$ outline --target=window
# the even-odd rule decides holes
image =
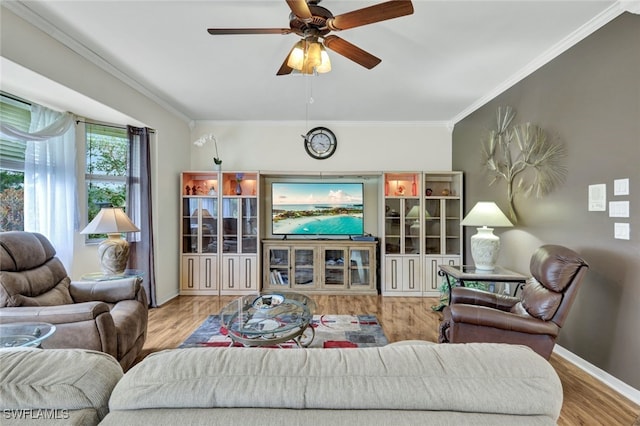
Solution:
[[[119,127],[93,123],[86,123],[86,170],[85,179],[87,190],[87,201],[88,223],[96,216],[102,207],[126,207],[129,145],[127,130]],[[92,240],[105,237],[97,235],[89,235],[87,240]]]
[[[87,122],[85,126],[86,150],[86,163],[85,176],[87,195],[87,205],[88,221],[92,220],[102,208],[111,206],[124,208],[126,204],[129,145],[127,130],[125,127]],[[0,136],[0,231],[17,230],[24,230],[24,178],[26,142]],[[3,92],[0,96],[0,121],[25,132],[29,130],[31,118],[31,104]],[[106,236],[89,235],[88,240],[103,238]]]
[[[11,140],[2,136],[0,140],[0,231],[24,230],[24,164],[26,143],[22,141]],[[3,94],[0,97],[0,121],[23,131],[29,130],[31,116],[29,104],[11,96]]]

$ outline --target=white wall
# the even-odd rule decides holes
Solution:
[[[191,133],[192,141],[207,133],[213,133],[218,141],[218,154],[223,161],[222,170],[293,171],[370,171],[388,171],[421,170],[446,171],[451,170],[451,129],[444,123],[382,123],[378,122],[350,123],[344,122],[322,123],[286,122],[234,122],[197,121]],[[316,160],[305,154],[302,135],[315,126],[328,127],[335,133],[338,141],[336,153],[328,159]],[[208,143],[201,147],[191,146],[191,170],[212,170],[215,151],[212,144]]]
[[[179,189],[179,172],[189,167],[190,149],[190,131],[187,120],[125,84],[44,32],[2,7],[0,16],[1,24],[0,50],[2,57],[27,70],[23,75],[37,74],[42,82],[48,82],[57,89],[66,88],[67,92],[56,99],[56,106],[82,116],[87,105],[102,106],[103,111],[118,112],[120,116],[127,117],[127,122],[117,124],[144,125],[156,130],[155,144],[152,148],[152,168],[154,237],[156,249],[157,293],[159,302],[167,301],[178,293],[178,249],[179,219],[176,199]],[[76,246],[74,252],[74,262],[69,273],[72,278],[78,278],[84,273],[100,270],[95,246],[84,246],[84,237],[76,232]],[[20,81],[20,75],[14,75],[9,82],[2,71],[2,89],[37,103],[48,97],[47,89],[34,90],[30,80]],[[83,208],[80,217],[87,217]],[[86,225],[86,219],[79,226]],[[87,117],[97,119],[101,117]]]

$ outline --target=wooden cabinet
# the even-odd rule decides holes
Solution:
[[[181,263],[181,292],[185,294],[217,294],[217,270],[217,256],[205,256],[183,255]]]
[[[331,241],[321,240],[264,240],[262,250],[264,258],[263,289],[268,290],[292,290],[313,293],[348,294],[377,294],[376,279],[376,253],[377,241],[362,241],[340,240]]]
[[[461,264],[463,243],[463,235],[461,223],[463,211],[462,200],[462,172],[442,172],[440,173],[424,173],[424,184],[425,192],[423,204],[424,208],[424,231],[425,243],[424,262],[425,278],[423,291],[425,296],[437,296],[443,279],[437,275],[438,265],[442,264],[457,265]]]
[[[383,206],[384,223],[383,244],[384,272],[383,294],[414,296],[438,296],[441,279],[437,274],[438,264],[460,264],[462,253],[462,230],[461,226],[462,204],[462,172],[408,172],[384,173]]]
[[[419,256],[399,256],[387,255],[385,258],[385,284],[384,289],[387,294],[393,294],[402,293],[402,295],[410,296],[413,295],[417,296],[421,295],[421,284],[422,280],[420,274],[421,269],[420,264],[421,260]]]
[[[180,264],[181,276],[180,291],[184,294],[218,294],[218,199],[216,190],[218,182],[218,174],[214,172],[182,174],[181,185],[182,190],[181,199],[181,260]]]
[[[223,255],[221,294],[237,294],[240,292],[255,292],[259,289],[258,276],[257,260],[255,255]]]
[[[365,191],[365,218],[369,218],[368,230],[378,229],[378,239],[371,241],[344,239],[276,239],[270,232],[270,218],[264,220],[261,212],[271,215],[269,184],[274,178],[265,173],[226,171],[222,172],[183,172],[181,176],[181,205],[180,290],[182,294],[245,294],[266,290],[289,289],[294,291],[333,294],[376,294],[379,290],[383,295],[406,296],[438,296],[442,279],[437,273],[440,264],[457,265],[461,263],[463,247],[461,220],[463,211],[463,176],[461,172],[379,172],[372,176],[369,193]],[[305,181],[313,178],[304,176]]]
[[[259,233],[258,174],[243,172],[183,172],[181,176],[181,233],[180,290],[182,294],[239,294],[259,291]]]
[[[257,173],[243,172],[222,172],[221,214],[222,222],[220,231],[221,237],[222,277],[221,294],[237,294],[247,292],[257,292],[259,288],[258,261],[259,221],[258,191],[259,187]]]
[[[422,261],[421,256],[423,251],[422,242],[422,232],[424,224],[422,220],[421,187],[422,174],[418,172],[384,173],[384,192],[383,196],[384,210],[384,232],[383,239],[384,277],[383,294],[389,294],[420,295],[422,290],[421,265]]]

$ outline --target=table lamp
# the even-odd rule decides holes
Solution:
[[[494,202],[478,202],[466,216],[460,224],[464,226],[477,226],[477,233],[471,237],[471,252],[475,265],[476,269],[490,271],[494,269],[498,257],[500,246],[500,238],[493,234],[493,227],[509,227],[514,226]]]
[[[405,218],[413,220],[413,222],[410,227],[410,233],[413,235],[419,235],[420,231],[420,207],[416,205],[411,208],[407,214]]]
[[[81,234],[107,234],[108,238],[101,242],[98,248],[98,253],[102,271],[106,275],[116,275],[123,274],[126,267],[129,255],[129,244],[126,240],[122,238],[122,233],[135,232],[141,231],[129,218],[121,208],[102,208],[96,216],[81,232]]]

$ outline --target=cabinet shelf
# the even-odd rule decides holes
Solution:
[[[258,291],[259,228],[258,183],[259,174],[255,172],[182,172],[181,177],[181,251],[181,294],[240,294]],[[239,189],[236,185],[237,180],[241,180]]]
[[[461,222],[462,212],[462,172],[417,172],[383,173],[384,187],[382,195],[384,204],[384,259],[383,268],[385,280],[383,290],[384,294],[416,296],[433,296],[438,294],[439,278],[432,272],[437,271],[437,265],[443,262],[457,264],[461,262],[462,234]],[[401,185],[405,187],[404,195],[399,196],[394,192],[396,187]],[[408,194],[406,188],[412,188]]]
[[[264,240],[262,250],[265,264],[272,265],[264,272],[263,283],[265,289],[288,289],[313,293],[338,294],[377,294],[375,266],[377,241],[368,242],[344,240],[329,241],[309,240],[294,241],[290,240]],[[281,282],[275,283],[271,272],[275,271],[273,258],[281,259],[284,269],[278,262],[277,266],[288,271],[291,278],[284,286]]]

